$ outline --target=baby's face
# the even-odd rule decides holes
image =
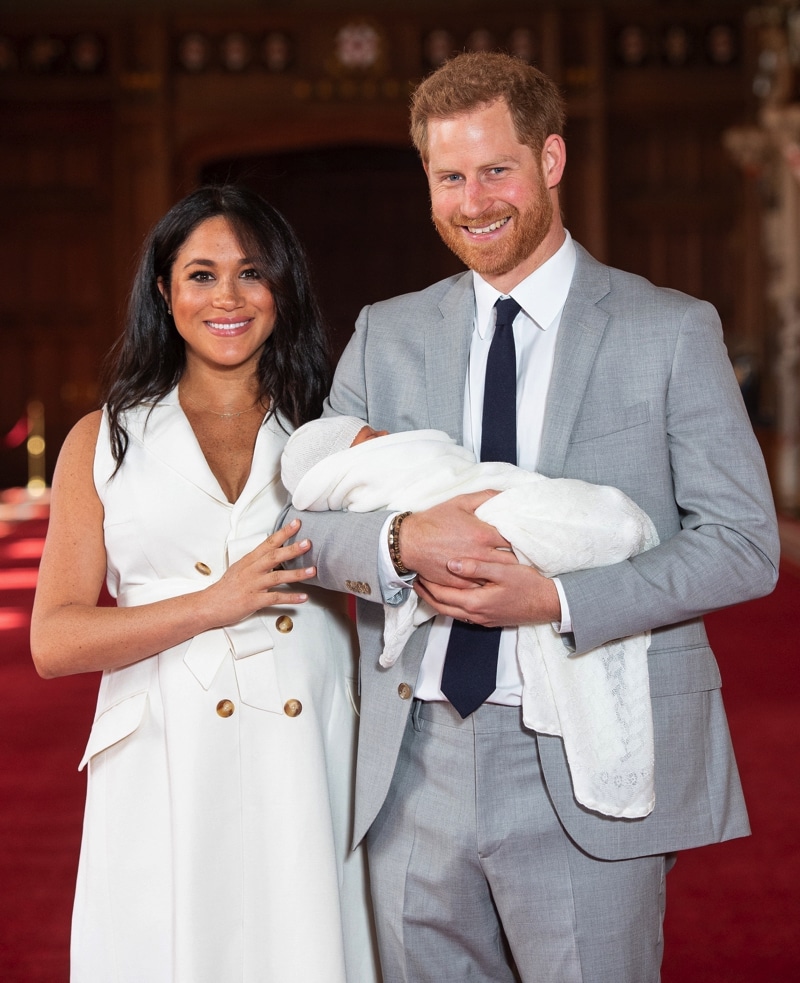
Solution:
[[[365,424],[357,434],[350,446],[352,447],[372,439],[383,436],[388,435],[388,430],[382,430],[378,431]]]

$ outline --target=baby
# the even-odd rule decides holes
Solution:
[[[521,561],[534,565],[543,575],[552,577],[569,571],[618,562],[657,543],[657,535],[647,515],[618,489],[574,479],[552,479],[504,462],[477,462],[473,454],[442,431],[422,430],[394,433],[373,429],[357,418],[338,416],[313,421],[298,429],[287,442],[282,459],[282,478],[296,508],[313,511],[342,510],[361,512],[380,510],[422,510],[461,494],[491,489],[503,492],[483,504],[475,514],[495,526],[511,544]]]
[[[398,511],[425,509],[457,495],[490,489],[500,492],[478,507],[475,516],[494,526],[510,544],[519,562],[535,566],[545,577],[620,562],[659,543],[657,533],[649,517],[619,489],[572,479],[552,479],[504,462],[477,462],[473,454],[442,431],[424,430],[395,433],[373,429],[357,418],[339,416],[313,421],[298,429],[288,440],[282,458],[282,478],[296,508],[307,510]],[[521,625],[517,634],[517,655],[523,681],[523,721],[535,731],[563,737],[577,799],[587,807],[605,814],[633,818],[649,814],[654,804],[652,719],[647,664],[648,632],[609,643],[591,652],[570,656],[561,637],[551,625]],[[394,664],[414,629],[436,613],[413,593],[400,605],[385,604],[384,650],[379,663],[387,668]]]

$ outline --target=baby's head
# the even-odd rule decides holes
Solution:
[[[387,430],[376,430],[365,424],[359,431],[349,446],[353,447],[366,441],[374,439],[378,437],[385,436],[389,433]]]
[[[334,416],[312,421],[299,428],[289,438],[282,457],[282,478],[284,486],[293,494],[304,474],[316,464],[333,454],[386,434],[388,431],[376,431],[357,418],[345,416]]]

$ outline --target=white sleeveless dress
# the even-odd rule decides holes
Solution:
[[[311,598],[304,605],[271,607],[233,627],[211,631],[133,665],[103,673],[95,720],[81,767],[88,763],[88,792],[73,922],[72,983],[368,983],[377,979],[364,855],[349,850],[357,717],[355,699],[356,653],[352,628],[339,596],[309,588]],[[174,392],[156,406],[131,412],[126,419],[130,442],[121,470],[114,476],[105,413],[96,450],[95,483],[104,507],[109,589],[120,606],[142,604],[205,588],[271,532],[287,499],[279,477],[279,462],[286,435],[273,418],[259,430],[249,482],[237,502],[229,504],[210,470]]]

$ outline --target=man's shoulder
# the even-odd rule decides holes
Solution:
[[[375,302],[370,305],[371,314],[381,315],[406,314],[411,310],[415,311],[438,308],[445,299],[452,297],[459,297],[472,292],[472,275],[469,270],[446,278],[417,291],[413,291]]]
[[[705,301],[673,288],[657,285],[642,275],[604,264],[592,256],[587,250],[576,243],[577,260],[572,289],[581,293],[594,294],[597,298],[604,295],[603,304],[609,306],[620,303],[623,307],[634,301],[664,310],[683,310],[689,305],[708,305]]]

